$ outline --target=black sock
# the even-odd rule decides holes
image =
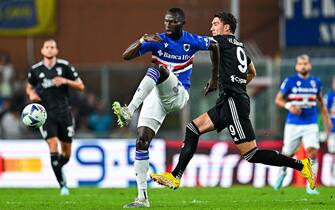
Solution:
[[[244,155],[244,157],[248,162],[257,163],[262,163],[267,165],[278,166],[284,166],[292,168],[301,171],[303,167],[302,161],[288,157],[281,154],[277,151],[271,150],[259,150],[256,146],[255,148],[251,150]]]
[[[69,161],[69,157],[67,157],[61,154],[59,157],[60,166],[62,167]]]
[[[65,183],[62,175],[61,165],[59,160],[60,158],[59,159],[59,154],[57,153],[50,153],[51,159],[51,165],[57,180],[61,188],[62,187],[66,184]]]
[[[198,129],[193,122],[192,122],[187,125],[186,130],[185,138],[183,147],[182,147],[177,166],[175,168],[172,172],[173,176],[180,179],[182,177],[183,173],[189,162],[192,158],[194,154],[196,151],[200,133]]]

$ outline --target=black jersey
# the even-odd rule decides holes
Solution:
[[[43,61],[40,62],[32,66],[30,71],[28,75],[28,81],[34,88],[36,92],[41,98],[41,104],[45,107],[49,114],[55,113],[55,114],[66,111],[68,110],[70,105],[69,98],[69,89],[68,85],[55,86],[51,79],[60,76],[71,80],[75,80],[78,78],[78,74],[73,66],[70,65],[68,61],[61,59],[57,59],[56,63],[53,67],[49,68],[44,65]]]
[[[228,94],[232,96],[241,95],[246,95],[247,97],[246,88],[247,80],[248,66],[251,62],[250,58],[247,55],[244,47],[242,43],[236,39],[234,35],[220,35],[212,37],[218,42],[220,50],[220,63],[219,82],[220,96]]]

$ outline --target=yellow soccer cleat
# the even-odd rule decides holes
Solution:
[[[120,127],[124,127],[128,125],[131,119],[131,115],[130,114],[127,106],[121,107],[120,103],[117,101],[116,101],[112,104],[112,108],[114,112],[114,114],[118,117],[117,122],[119,126]]]
[[[312,165],[311,160],[310,158],[306,158],[306,159],[301,160],[303,164],[304,165],[302,170],[300,172],[307,180],[311,189],[313,190],[315,189],[316,175],[315,176],[312,170]]]
[[[166,172],[159,174],[155,174],[151,173],[150,176],[151,180],[152,179],[159,184],[162,185],[166,186],[174,190],[176,190],[180,185],[180,179],[175,178],[172,174],[168,172]]]

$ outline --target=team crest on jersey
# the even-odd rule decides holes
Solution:
[[[310,83],[313,88],[317,87],[316,86],[316,82],[313,80],[311,80]]]
[[[57,73],[57,75],[62,75],[62,68],[61,67],[57,67],[56,69]]]
[[[173,91],[176,95],[178,92],[178,86],[174,87],[173,86]]]
[[[45,74],[43,72],[39,74],[39,78],[44,78],[45,76]]]
[[[184,51],[187,52],[190,50],[190,44],[184,44],[183,47],[184,47]]]

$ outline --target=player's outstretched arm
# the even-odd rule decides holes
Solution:
[[[77,90],[82,91],[86,88],[85,87],[81,79],[79,78],[75,79],[77,80],[71,80],[63,77],[57,76],[59,77],[56,77],[52,80],[53,82],[57,87],[61,85],[67,85],[71,88]]]
[[[140,56],[140,49],[143,43],[144,44],[146,42],[161,42],[161,39],[157,34],[153,35],[149,35],[145,34],[144,36],[134,42],[126,49],[122,55],[122,58],[126,60],[130,60],[139,56]]]
[[[219,46],[217,42],[211,42],[211,43],[208,49],[210,50],[210,55],[212,66],[212,73],[211,78],[208,82],[205,88],[205,96],[209,93],[216,90],[218,85],[219,69],[219,63],[220,55]]]
[[[329,134],[333,127],[333,125],[328,112],[322,96],[321,94],[317,94],[317,99],[319,107],[322,117],[323,125],[326,133]]]
[[[256,69],[253,63],[252,61],[248,66],[247,82],[248,85],[252,80],[255,76],[256,78]]]

